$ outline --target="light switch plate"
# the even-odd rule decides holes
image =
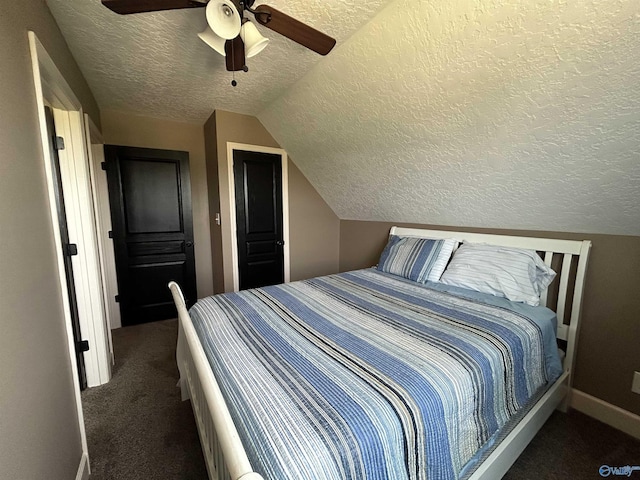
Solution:
[[[634,374],[632,385],[632,392],[638,394],[640,394],[640,372],[636,371]]]

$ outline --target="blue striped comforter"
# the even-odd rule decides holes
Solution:
[[[409,479],[455,479],[477,450],[548,381],[545,371],[542,334],[537,324],[520,314],[434,290],[368,269],[264,288],[209,297],[200,301],[189,311],[254,468],[268,480]]]

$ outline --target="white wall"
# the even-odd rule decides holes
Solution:
[[[517,0],[396,0],[323,60],[291,89],[257,116],[295,160],[301,170],[341,219],[380,220],[465,226],[640,235],[640,2],[599,0],[570,2]]]

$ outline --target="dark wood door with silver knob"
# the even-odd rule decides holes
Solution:
[[[188,153],[184,152],[105,145],[105,151],[119,292],[119,301],[123,326],[176,317],[177,315],[167,283],[174,279],[182,288],[189,306],[197,299]]]
[[[238,253],[239,286],[241,290],[282,283],[284,282],[284,260],[282,182],[282,156],[275,154],[238,150],[233,151]]]

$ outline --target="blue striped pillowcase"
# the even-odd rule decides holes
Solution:
[[[388,243],[382,253],[377,268],[380,271],[400,276],[421,283],[428,281],[438,281],[443,273],[455,247],[458,242],[454,239],[444,239],[440,240],[412,237],[403,237],[391,235]]]

